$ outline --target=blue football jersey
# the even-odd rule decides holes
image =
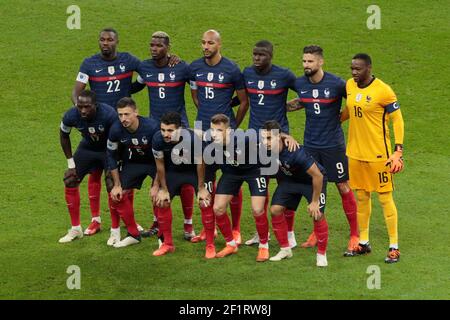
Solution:
[[[345,144],[343,131],[341,127],[340,118],[340,114],[342,99],[346,97],[346,82],[342,79],[332,74],[325,72],[322,80],[318,83],[311,83],[308,77],[304,76],[297,79],[295,85],[300,103],[305,107],[306,117],[306,121],[304,135],[304,145],[308,147],[317,148],[327,148],[339,146]]]
[[[201,139],[197,137],[193,130],[184,130],[179,142],[175,143],[169,143],[165,142],[160,130],[154,135],[152,143],[153,154],[156,159],[164,159],[166,170],[183,171],[189,171],[196,172],[196,163],[195,159],[196,157],[201,159],[202,155],[202,148],[203,144]]]
[[[292,179],[296,182],[307,184],[312,184],[312,177],[306,172],[315,162],[319,169],[323,173],[325,172],[323,167],[318,163],[314,159],[303,147],[301,147],[295,151],[291,152],[286,148],[283,148],[279,155],[279,168],[280,168],[278,177],[281,179],[285,178]]]
[[[295,84],[296,78],[294,74],[288,69],[273,65],[270,71],[266,74],[262,75],[257,73],[256,69],[252,66],[244,69],[243,73],[250,103],[250,111],[249,128],[256,130],[261,129],[265,122],[271,120],[276,120],[281,126],[284,133],[289,133],[289,126],[286,111],[286,102],[289,88],[295,90]]]
[[[235,116],[232,110],[231,103],[233,93],[237,90],[245,89],[243,77],[238,65],[234,62],[224,57],[223,56],[219,63],[214,66],[210,66],[206,63],[204,58],[193,61],[190,66],[191,78],[191,88],[198,90],[198,96],[199,106],[196,121],[202,121],[202,130],[205,131],[210,128],[210,119],[216,114],[221,113],[227,115],[230,119],[232,129],[236,126]]]
[[[60,130],[68,134],[70,133],[72,128],[76,128],[81,133],[82,137],[80,144],[80,146],[87,148],[94,151],[105,151],[106,148],[106,144],[110,129],[113,124],[118,118],[116,111],[111,106],[98,102],[95,117],[88,121],[82,118],[77,108],[75,107],[70,108],[64,115],[60,125]]]
[[[154,134],[160,130],[160,126],[159,122],[153,119],[139,116],[139,126],[135,132],[130,132],[118,121],[115,122],[111,128],[107,143],[107,156],[108,168],[112,170],[117,168],[117,162],[119,156],[125,162],[142,163],[155,164],[151,145]],[[121,152],[119,155],[119,150],[124,150],[127,152]]]
[[[132,81],[133,72],[136,71],[141,61],[129,53],[123,52],[118,52],[116,59],[110,61],[102,59],[101,54],[97,54],[85,59],[81,65],[76,80],[77,81],[87,84],[89,82],[90,89],[96,93],[97,101],[109,104],[110,105],[115,108],[117,103],[121,98],[130,96],[130,92]]]
[[[142,62],[137,70],[139,74],[137,81],[141,83],[145,83],[148,87],[150,116],[159,121],[162,115],[170,111],[175,111],[181,114],[182,118],[182,123],[184,127],[188,127],[189,125],[188,119],[186,114],[184,94],[185,88],[185,83],[189,81],[190,77],[189,66],[183,61],[173,67],[160,67],[156,66],[153,60],[149,59]]]

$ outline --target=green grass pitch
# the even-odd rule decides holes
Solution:
[[[449,299],[449,205],[450,163],[448,98],[450,66],[448,62],[450,26],[448,1],[377,1],[381,11],[381,30],[369,30],[365,23],[370,14],[365,11],[372,1],[246,1],[129,1],[20,1],[2,0],[0,4],[1,107],[0,156],[0,298],[9,299]],[[399,213],[399,235],[402,258],[398,264],[387,265],[383,262],[388,244],[387,233],[381,210],[374,195],[371,225],[371,241],[374,251],[368,256],[349,259],[342,257],[348,238],[348,227],[335,186],[329,185],[327,211],[330,228],[328,257],[329,267],[324,270],[316,268],[314,251],[297,248],[289,262],[259,264],[255,262],[256,248],[244,247],[234,257],[205,261],[203,244],[190,244],[182,239],[182,216],[178,198],[174,203],[174,236],[177,252],[157,259],[150,254],[157,246],[155,238],[145,239],[140,245],[120,250],[106,247],[110,223],[105,190],[102,191],[103,230],[100,234],[65,245],[58,244],[58,240],[70,226],[64,199],[62,177],[67,165],[59,145],[59,125],[62,114],[71,106],[70,95],[79,66],[84,58],[98,52],[97,37],[99,30],[107,26],[116,27],[120,36],[119,51],[128,51],[142,59],[148,56],[148,43],[152,32],[162,29],[171,35],[173,52],[189,62],[201,56],[200,39],[205,29],[216,28],[222,33],[224,55],[236,61],[243,68],[251,64],[251,49],[256,40],[269,39],[275,46],[274,63],[288,67],[300,76],[300,54],[302,47],[315,42],[325,49],[325,69],[346,79],[350,77],[350,61],[353,54],[364,51],[372,55],[374,63],[374,74],[392,86],[399,98],[405,121],[405,171],[395,177],[396,190],[394,194]],[[138,222],[148,228],[151,221],[147,182],[137,195],[135,207]],[[304,202],[296,213],[296,234],[298,243],[306,238],[312,226]],[[244,240],[252,236],[255,229],[249,206],[248,192],[245,187],[242,229]],[[70,30],[66,28],[67,6],[77,4],[81,9],[81,30]],[[81,268],[81,290],[69,290],[66,285],[67,267],[75,264]],[[367,267],[377,265],[381,270],[381,289],[367,289]],[[301,141],[303,136],[304,112],[289,114],[292,133]],[[86,181],[81,186],[83,228],[89,223]],[[135,96],[143,114],[147,115],[147,93],[143,91]],[[186,91],[188,113],[192,122],[196,111]],[[198,232],[201,228],[199,210],[195,208],[194,227]],[[272,233],[272,253],[279,249]],[[75,131],[72,138],[74,148],[80,139]],[[225,243],[221,237],[216,241],[219,248]]]

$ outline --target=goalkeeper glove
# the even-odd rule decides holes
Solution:
[[[395,174],[396,173],[401,172],[403,168],[403,156],[402,158],[403,153],[403,149],[401,145],[396,145],[394,153],[391,155],[386,163],[386,165],[390,165],[391,167],[390,172]]]

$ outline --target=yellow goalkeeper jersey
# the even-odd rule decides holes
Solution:
[[[397,98],[391,87],[376,77],[366,88],[359,88],[353,79],[349,79],[346,84],[347,98],[347,106],[349,114],[349,124],[347,150],[346,153],[348,157],[363,161],[373,162],[387,160],[391,151],[391,146],[388,123],[390,113],[394,112],[400,108]]]

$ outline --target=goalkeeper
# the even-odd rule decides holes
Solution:
[[[389,85],[372,75],[372,64],[370,56],[366,54],[358,54],[353,57],[351,66],[352,78],[348,80],[346,85],[347,97],[347,105],[341,115],[341,121],[349,120],[348,140],[346,153],[349,159],[349,177],[350,187],[356,191],[358,211],[357,216],[360,234],[360,243],[352,250],[352,255],[360,255],[370,253],[371,249],[369,242],[369,224],[371,212],[371,192],[376,192],[384,214],[388,232],[390,244],[388,253],[385,259],[385,263],[394,263],[399,261],[400,255],[398,244],[398,213],[392,195],[393,187],[392,174],[400,172],[403,168],[403,161],[402,157],[403,149],[404,125],[400,107],[395,94]],[[392,152],[388,123],[391,119],[394,131],[395,145],[394,152]]]

